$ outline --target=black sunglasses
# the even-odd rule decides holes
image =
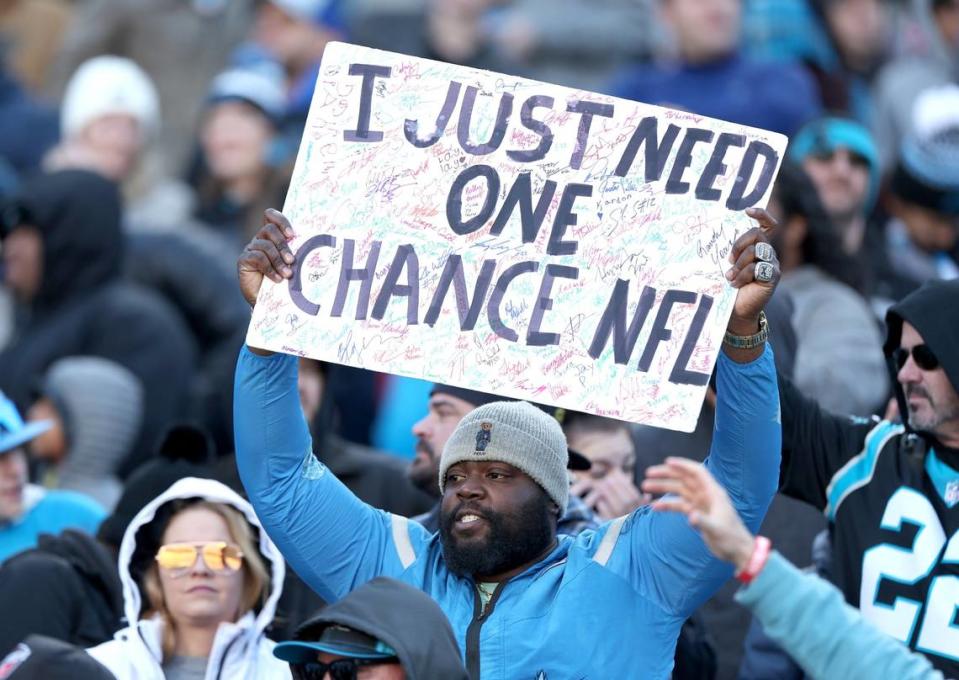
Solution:
[[[892,351],[892,355],[897,371],[902,369],[911,355],[916,365],[921,369],[927,371],[931,371],[937,369],[940,365],[939,361],[927,344],[920,344],[908,349],[900,347]]]
[[[290,664],[291,671],[295,680],[324,680],[328,672],[331,680],[357,680],[357,675],[359,668],[367,666],[384,664],[399,663],[397,656],[378,659],[364,659],[348,658],[338,659],[328,663],[317,661],[305,663]]]

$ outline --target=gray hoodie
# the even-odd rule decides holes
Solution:
[[[69,357],[55,362],[46,373],[42,393],[54,402],[64,422],[67,441],[67,456],[56,472],[58,487],[88,494],[108,511],[112,510],[122,490],[116,471],[138,438],[143,418],[143,391],[140,381],[132,372],[115,362],[97,357]]]

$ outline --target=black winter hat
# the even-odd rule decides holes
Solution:
[[[214,447],[210,435],[200,427],[190,424],[179,424],[168,430],[154,458],[144,463],[131,474],[126,482],[121,496],[112,514],[103,521],[98,532],[98,540],[111,546],[119,547],[128,524],[144,506],[165,491],[175,482],[186,477],[215,478],[213,467]]]

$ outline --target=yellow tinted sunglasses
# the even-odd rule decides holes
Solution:
[[[204,562],[209,569],[215,572],[231,571],[235,572],[241,568],[243,560],[243,554],[238,547],[224,542],[207,542],[198,544],[180,543],[172,543],[161,546],[155,557],[160,568],[173,571],[179,571],[181,575],[193,567],[196,563],[198,556],[202,556]]]

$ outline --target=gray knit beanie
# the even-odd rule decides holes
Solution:
[[[439,472],[439,488],[444,491],[446,472],[450,466],[463,461],[497,461],[506,463],[520,469],[536,482],[559,507],[561,516],[566,511],[569,489],[569,479],[567,471],[568,448],[564,433],[556,420],[529,403],[498,401],[479,406],[462,419],[446,444],[441,457]]]

